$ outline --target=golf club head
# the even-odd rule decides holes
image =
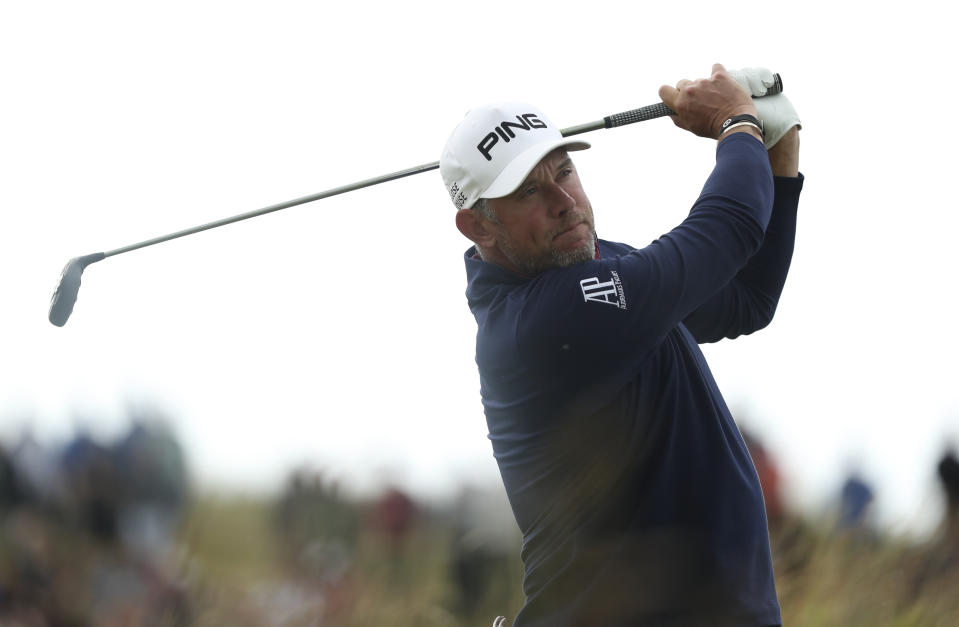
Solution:
[[[63,270],[57,287],[52,297],[48,317],[50,322],[56,326],[60,327],[64,326],[72,312],[77,298],[81,282],[81,276],[85,268],[92,263],[99,261],[106,257],[102,252],[74,258],[67,263]]]

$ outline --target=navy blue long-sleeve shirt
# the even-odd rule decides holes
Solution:
[[[549,269],[533,278],[522,277],[466,252],[468,302],[478,324],[476,355],[490,440],[523,541],[525,605],[515,620],[516,627],[580,625],[776,625],[780,622],[762,493],[752,461],[697,343],[749,333],[766,325],[772,317],[790,264],[801,179],[773,178],[762,142],[741,133],[719,143],[715,168],[685,221],[641,250],[600,239],[597,259],[569,267]]]

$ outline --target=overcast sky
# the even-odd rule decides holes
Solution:
[[[45,442],[59,442],[81,424],[106,438],[123,428],[128,404],[154,404],[165,412],[185,445],[195,477],[206,486],[269,491],[293,465],[307,461],[361,485],[392,477],[422,494],[441,495],[459,480],[498,482],[481,407],[473,351],[475,327],[465,301],[464,249],[438,172],[427,173],[107,259],[86,269],[74,314],[63,329],[46,321],[50,296],[66,260],[438,159],[446,136],[471,106],[498,99],[533,101],[562,128],[655,102],[659,85],[706,75],[714,61],[732,68],[760,65],[779,72],[803,122],[801,168],[807,177],[791,274],[774,325],[757,335],[704,348],[715,376],[737,418],[762,437],[779,457],[796,504],[820,508],[837,489],[847,460],[858,459],[878,490],[880,520],[897,528],[928,529],[940,512],[933,467],[947,437],[959,438],[956,319],[956,101],[954,25],[940,2],[899,3],[741,3],[729,14],[713,2],[699,4],[452,2],[93,2],[6,3],[0,13],[0,124],[0,263],[3,292],[0,324],[0,435],[12,439],[28,424]],[[603,238],[644,245],[683,219],[713,164],[714,143],[684,134],[665,119],[590,134],[593,149],[575,156]]]

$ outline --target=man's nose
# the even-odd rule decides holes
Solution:
[[[548,188],[549,194],[549,206],[551,211],[556,217],[560,217],[575,207],[576,203],[575,199],[564,189],[559,185],[555,183],[551,183]]]

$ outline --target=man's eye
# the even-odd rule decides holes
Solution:
[[[559,178],[564,178],[569,176],[573,173],[573,169],[571,168],[566,168],[561,171],[560,174]]]
[[[531,186],[523,189],[522,196],[525,196],[524,197],[533,195],[537,190],[537,186]]]

